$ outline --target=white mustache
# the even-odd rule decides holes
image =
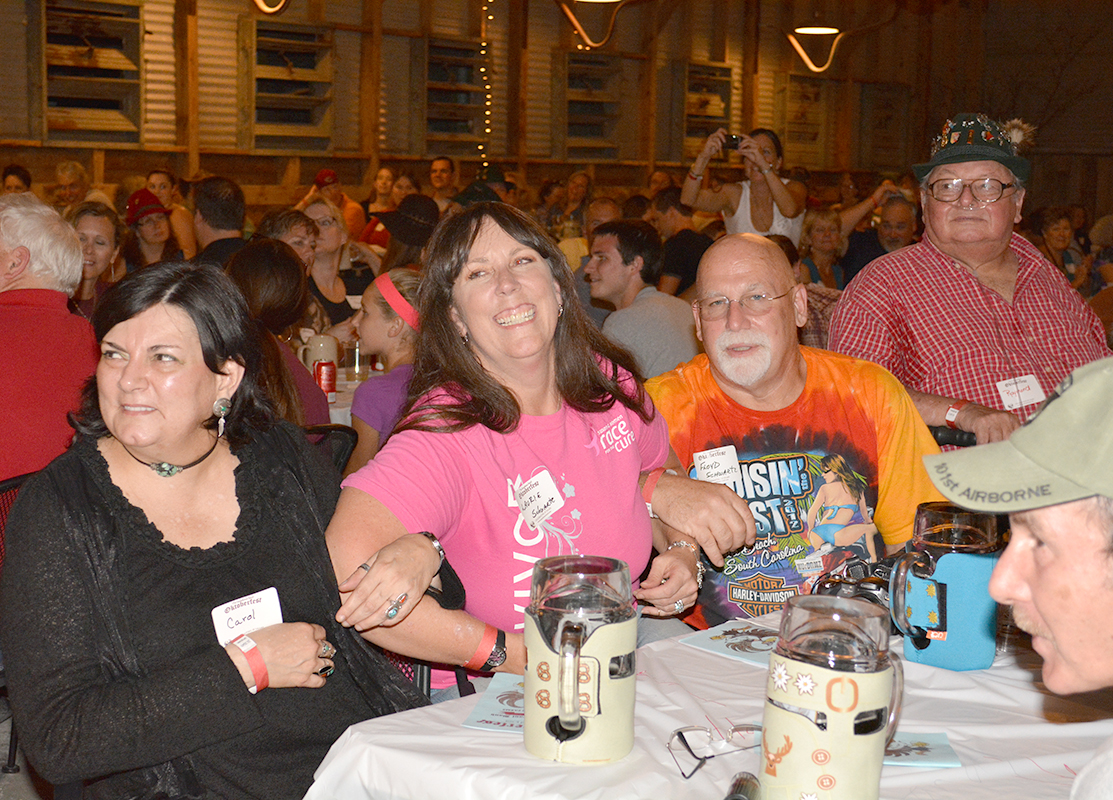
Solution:
[[[731,347],[738,346],[763,346],[768,347],[770,343],[769,337],[761,331],[725,331],[717,338],[716,347],[720,352],[724,352]]]

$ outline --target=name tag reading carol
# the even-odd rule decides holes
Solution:
[[[534,530],[564,505],[564,498],[558,489],[549,471],[545,469],[523,482],[515,491],[515,497],[523,518],[530,530]]]
[[[212,609],[211,614],[219,645],[224,646],[238,636],[251,633],[260,629],[283,622],[281,607],[276,587],[271,587],[220,605]]]

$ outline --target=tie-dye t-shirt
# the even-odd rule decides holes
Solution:
[[[694,623],[714,625],[731,618],[753,617],[776,611],[791,596],[807,592],[817,577],[854,555],[870,558],[884,554],[884,548],[910,540],[916,505],[940,498],[923,467],[922,456],[940,451],[900,383],[877,364],[809,348],[801,348],[807,367],[806,387],[798,399],[784,409],[763,412],[746,409],[725,395],[714,380],[706,354],[647,383],[648,391],[668,423],[671,443],[689,475],[726,484],[747,500],[757,526],[756,545],[727,556],[725,569],[708,568]]]

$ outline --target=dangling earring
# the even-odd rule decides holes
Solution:
[[[561,303],[558,308],[558,318],[560,318],[563,314],[564,305]]]
[[[469,342],[469,335],[466,331],[462,336],[462,341],[466,346]]]
[[[227,398],[219,398],[213,405],[213,414],[218,417],[218,439],[222,437],[225,429],[225,418],[230,410],[230,400]]]

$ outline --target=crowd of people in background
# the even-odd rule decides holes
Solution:
[[[939,450],[926,425],[962,429],[982,444],[1006,439],[1073,368],[1107,357],[1113,307],[1113,214],[1091,224],[1084,206],[1047,206],[1022,214],[1031,167],[999,124],[981,115],[957,115],[934,143],[931,160],[899,176],[859,171],[827,176],[788,166],[776,131],[709,135],[686,174],[654,168],[639,187],[599,185],[592,170],[567,167],[530,186],[519,173],[485,163],[466,186],[456,159],[438,155],[419,173],[382,165],[364,199],[327,166],[290,205],[249,211],[242,187],[223,175],[181,179],[168,167],[123,179],[112,199],[76,161],[63,161],[43,185],[17,163],[4,168],[0,215],[0,318],[14,338],[35,336],[45,356],[28,360],[13,347],[0,389],[9,422],[0,431],[0,480],[44,469],[30,493],[52,509],[43,517],[17,506],[23,532],[3,602],[19,612],[0,621],[0,643],[13,649],[17,715],[36,705],[52,709],[30,728],[29,750],[59,777],[172,787],[183,780],[224,788],[242,783],[304,790],[312,768],[348,722],[424,703],[366,643],[457,668],[433,673],[433,701],[468,691],[469,679],[524,667],[518,561],[490,532],[513,529],[528,499],[507,475],[530,475],[543,448],[562,484],[541,488],[577,510],[562,520],[535,519],[540,538],[621,557],[641,571],[639,644],[683,631],[749,613],[728,597],[727,583],[743,580],[739,552],[777,531],[761,499],[699,477],[694,455],[725,446],[739,459],[800,451],[802,462],[833,442],[819,472],[825,483],[806,518],[817,565],[830,569],[852,551],[872,561],[905,545],[916,501],[935,498],[921,459]],[[188,593],[193,569],[208,569],[220,591],[188,595],[194,611],[232,600],[254,582],[224,561],[235,557],[296,600],[293,619],[205,650],[213,633],[160,593],[150,604],[161,617],[131,620],[116,606],[117,592],[150,592],[139,570],[121,568],[119,542],[137,534],[152,540],[139,565],[159,569],[158,547],[179,547],[167,581]],[[296,352],[324,335],[374,353],[381,373],[359,386],[350,411],[359,442],[341,477],[315,461],[297,427],[329,422],[329,401]],[[177,675],[173,697],[204,697],[181,737],[127,762],[117,758],[124,709],[105,701],[102,726],[82,731],[78,758],[67,755],[70,715],[122,682],[158,697],[158,669]],[[250,759],[294,734],[319,697],[331,722],[302,743],[297,766]],[[35,581],[34,560],[72,547],[76,529],[99,545],[52,568],[50,582]],[[268,687],[272,686],[301,689],[256,717],[246,697]],[[175,709],[141,715],[139,729],[160,743]],[[443,587],[463,579],[471,605],[452,605],[431,587],[438,576]],[[47,631],[39,607],[81,624],[75,637]],[[109,566],[127,574],[98,586],[92,600],[77,590]],[[817,571],[790,566],[785,580],[806,590]],[[38,682],[35,663],[77,665]],[[608,425],[631,440],[618,449],[599,439]],[[255,537],[270,536],[282,554],[250,550]],[[269,497],[263,471],[290,478]],[[41,402],[32,389],[49,381],[51,403]],[[150,408],[133,398],[137,385],[154,398]],[[57,481],[79,481],[81,491],[59,492]],[[131,624],[140,640],[115,634]]]

